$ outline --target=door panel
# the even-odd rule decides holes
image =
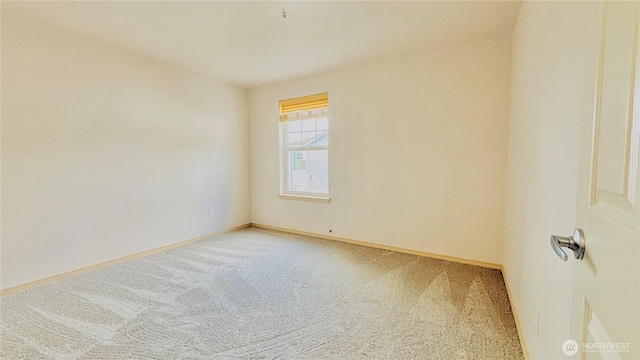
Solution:
[[[585,104],[582,123],[577,212],[577,227],[583,228],[586,239],[586,251],[584,261],[574,261],[572,308],[572,335],[580,346],[580,351],[568,358],[597,359],[640,359],[640,304],[639,300],[640,278],[640,221],[639,202],[640,184],[638,180],[640,134],[638,131],[640,108],[638,39],[640,8],[639,2],[593,2],[592,33],[587,33],[587,64]]]
[[[596,170],[592,182],[592,204],[602,211],[616,217],[626,225],[631,225],[636,208],[635,187],[628,185],[637,183],[637,159],[638,141],[637,136],[632,136],[632,129],[637,128],[633,123],[634,116],[633,107],[636,70],[636,47],[638,2],[613,2],[605,5],[603,10],[604,23],[601,27],[603,31],[601,38],[598,89],[596,106],[595,153],[592,166]]]

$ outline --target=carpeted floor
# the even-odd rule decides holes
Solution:
[[[0,329],[0,358],[5,359],[431,359],[519,359],[523,357],[503,280],[500,271],[332,241],[254,228],[247,228],[171,250],[89,272],[1,298]]]

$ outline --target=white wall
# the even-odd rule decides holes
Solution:
[[[1,287],[5,288],[236,226],[250,222],[247,90],[201,76],[69,33],[14,17],[3,7],[2,16],[2,262]],[[215,217],[207,219],[207,209],[214,209]]]
[[[251,140],[251,162],[252,222],[267,225],[500,264],[502,257],[505,193],[507,129],[510,76],[510,39],[506,37],[423,52],[296,80],[250,89],[249,104]],[[279,199],[278,100],[318,93],[329,92],[331,122],[330,169],[331,201],[330,205]],[[351,211],[357,220],[351,224],[348,219]]]
[[[529,352],[533,359],[552,359],[565,358],[560,345],[569,338],[572,267],[558,258],[550,247],[549,238],[551,234],[570,235],[575,225],[576,190],[579,149],[579,126],[583,102],[584,44],[583,34],[587,26],[585,12],[590,4],[578,2],[524,2],[512,37],[512,70],[506,221],[504,257],[503,263]],[[540,335],[536,334],[534,307],[540,311]]]

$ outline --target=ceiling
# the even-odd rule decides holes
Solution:
[[[384,57],[457,43],[491,38],[511,33],[520,7],[520,1],[420,2],[391,1],[387,2],[264,1],[250,2],[174,2],[152,1],[111,2],[3,2],[1,12],[31,18],[127,49],[133,52],[212,76],[247,88],[323,72]],[[289,14],[288,20],[283,20],[279,14],[284,7]]]

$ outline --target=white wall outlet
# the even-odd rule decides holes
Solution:
[[[213,218],[214,216],[214,211],[213,209],[209,209],[208,212],[208,218]]]
[[[535,306],[533,314],[534,318],[533,320],[534,330],[536,334],[536,335],[540,335],[540,312]]]
[[[349,216],[349,220],[350,222],[354,222],[355,220],[355,215],[354,213],[350,213]]]

